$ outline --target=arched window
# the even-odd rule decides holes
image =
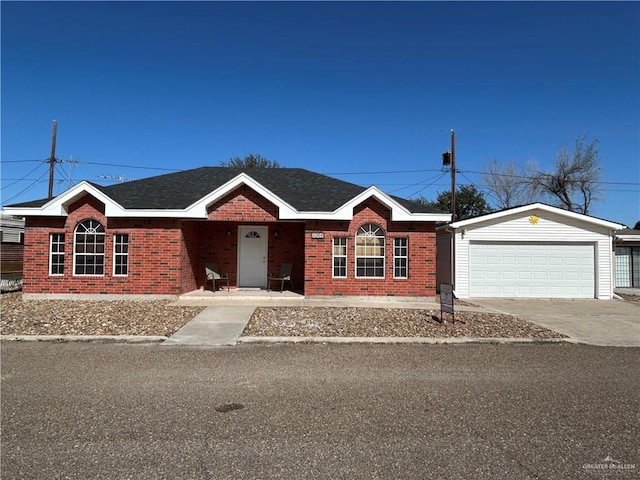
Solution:
[[[356,255],[356,277],[384,277],[385,257],[385,237],[384,232],[381,227],[372,223],[363,225],[359,228],[356,234],[355,257]]]
[[[105,233],[103,225],[96,220],[90,219],[83,221],[76,226],[74,237],[74,275],[104,275],[105,242]]]

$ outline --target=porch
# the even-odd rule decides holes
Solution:
[[[226,304],[244,304],[259,305],[300,306],[304,305],[305,298],[304,294],[298,292],[287,290],[280,291],[257,288],[242,288],[232,287],[229,291],[222,289],[216,291],[200,289],[185,293],[179,296],[178,300],[182,303],[187,303],[197,305]]]
[[[224,287],[224,291],[216,291],[214,296],[229,299],[245,297],[271,298],[267,293],[269,275],[277,275],[282,264],[291,263],[293,267],[293,286],[302,294],[304,287],[305,253],[305,224],[298,222],[255,222],[247,223],[210,221],[183,221],[182,230],[185,253],[183,257],[182,270],[187,275],[183,277],[183,296],[194,298],[213,298],[214,292],[206,289],[211,288],[211,282],[206,282],[205,265],[212,263],[217,265],[221,274],[229,277],[230,293],[226,289],[226,282],[217,282],[216,287]],[[291,292],[294,296],[299,293]]]

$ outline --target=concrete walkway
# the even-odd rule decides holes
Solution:
[[[184,296],[176,303],[183,305],[202,305],[208,307],[165,341],[162,345],[219,346],[236,344],[257,306],[369,307],[386,308],[407,308],[440,310],[440,305],[432,298],[374,297],[315,297],[309,298],[289,292],[280,295],[275,292],[242,293],[228,296],[194,294]],[[575,342],[606,346],[640,346],[640,304],[614,300],[574,300],[481,298],[469,300],[477,305],[472,307],[456,305],[456,311],[480,311],[510,314],[547,328],[567,335]],[[353,341],[359,339],[341,339],[340,342]],[[303,341],[313,341],[306,337]],[[326,337],[322,341],[331,341]]]
[[[275,292],[263,292],[238,295],[212,296],[207,292],[182,296],[175,305],[207,306],[204,310],[166,340],[162,345],[221,346],[237,344],[244,329],[258,306],[276,306],[291,307],[295,306],[326,307],[366,307],[428,309],[439,310],[441,305],[431,298],[386,297],[382,298],[362,297],[316,297],[310,298],[284,291],[282,296]],[[456,306],[456,311],[478,311],[484,308]],[[325,341],[331,341],[325,337]]]
[[[239,305],[220,305],[210,306],[205,309],[166,340],[162,345],[180,345],[203,346],[235,345],[255,310],[256,305]]]

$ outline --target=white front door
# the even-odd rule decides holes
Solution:
[[[239,247],[238,256],[238,287],[253,287],[266,288],[267,278],[268,227],[264,226],[240,226],[238,230],[239,239],[238,242]]]

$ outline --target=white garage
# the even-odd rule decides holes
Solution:
[[[457,298],[490,297],[537,298],[590,298],[609,299],[613,297],[613,235],[622,225],[537,203],[457,222],[437,229],[438,283],[452,283]]]

